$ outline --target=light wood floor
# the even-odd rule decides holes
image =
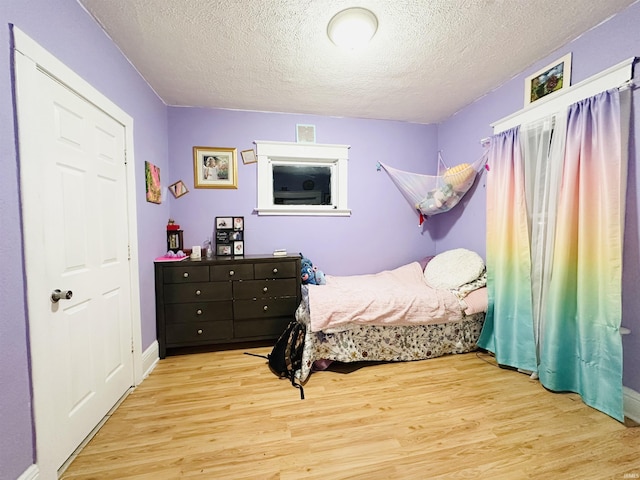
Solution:
[[[305,387],[306,400],[300,400],[298,391],[285,380],[278,380],[269,370],[264,359],[243,355],[244,351],[267,354],[270,348],[253,349],[174,356],[161,361],[149,377],[127,398],[63,474],[63,479],[214,479],[289,479],[394,479],[619,479],[640,477],[640,428],[629,428],[583,404],[576,394],[552,394],[525,375],[494,366],[491,358],[474,353],[408,363],[373,364],[347,372],[319,372],[312,374]]]

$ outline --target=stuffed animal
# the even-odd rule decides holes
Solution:
[[[313,271],[313,267],[312,267],[308,265],[302,265],[301,270],[301,278],[302,284],[317,284],[316,280],[315,279],[315,272]]]
[[[418,210],[424,213],[439,213],[440,210],[447,207],[450,199],[455,196],[455,192],[450,184],[445,184],[429,192],[425,198],[415,206]]]
[[[301,267],[303,268],[307,266],[309,267],[313,267],[313,265],[310,259],[306,258],[302,253],[300,253],[301,259]]]
[[[313,264],[310,259],[306,257],[300,252],[301,260],[301,278],[302,284],[322,285],[326,284],[326,279],[324,273],[315,266]]]
[[[457,192],[466,192],[475,179],[476,173],[475,169],[469,163],[463,163],[447,169],[444,175],[445,182],[450,185],[453,190]]]

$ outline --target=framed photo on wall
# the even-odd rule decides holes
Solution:
[[[571,78],[571,71],[572,53],[568,54],[534,73],[525,79],[525,86],[524,103],[525,107],[539,100],[562,90],[570,86]]]
[[[233,189],[237,188],[237,148],[232,148],[213,147],[193,146],[194,168],[194,188],[208,188]]]
[[[161,191],[160,172],[160,168],[153,164],[145,160],[145,175],[146,197],[146,201],[153,203],[160,204],[162,199]]]
[[[243,160],[244,165],[245,164],[257,163],[257,158],[253,149],[248,149],[250,150],[245,150],[241,151],[241,155]]]
[[[180,180],[169,186],[169,189],[175,198],[179,198],[189,192],[186,186],[182,180]]]
[[[296,141],[299,143],[316,143],[316,132],[315,125],[305,124],[296,124]]]

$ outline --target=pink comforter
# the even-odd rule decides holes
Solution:
[[[415,262],[390,271],[385,271],[375,274],[351,276],[326,276],[327,283],[323,285],[308,285],[311,328],[312,332],[325,331],[338,331],[347,329],[353,324],[390,325],[433,324],[460,320],[463,315],[463,309],[455,295],[448,290],[435,290],[426,284],[420,264]]]

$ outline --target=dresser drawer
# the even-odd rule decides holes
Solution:
[[[252,299],[242,300],[234,300],[234,319],[263,318],[281,316],[287,316],[292,317],[297,307],[297,297],[287,297],[283,298]]]
[[[165,320],[166,324],[192,322],[226,320],[231,320],[233,317],[233,304],[231,300],[226,301],[212,302],[180,303],[169,304],[165,306]]]
[[[297,263],[289,261],[290,262],[275,262],[255,263],[255,279],[280,278],[295,278],[300,275],[299,268],[296,268]]]
[[[253,264],[230,264],[228,265],[216,265],[210,267],[209,276],[209,280],[214,281],[241,280],[249,280],[254,278],[254,273]]]
[[[172,346],[205,344],[212,341],[229,340],[233,338],[233,320],[227,320],[225,321],[199,322],[170,324],[166,325],[166,342],[168,346]]]
[[[226,300],[232,298],[232,287],[230,282],[210,282],[206,283],[190,283],[165,285],[163,290],[164,300],[165,303],[198,302],[201,301]]]
[[[168,267],[163,269],[164,283],[167,284],[197,282],[205,282],[209,281],[209,266],[181,266],[179,267]]]
[[[258,298],[296,296],[297,281],[293,278],[288,279],[281,279],[275,280],[271,279],[234,282],[233,289],[233,295],[235,299],[247,299]]]

